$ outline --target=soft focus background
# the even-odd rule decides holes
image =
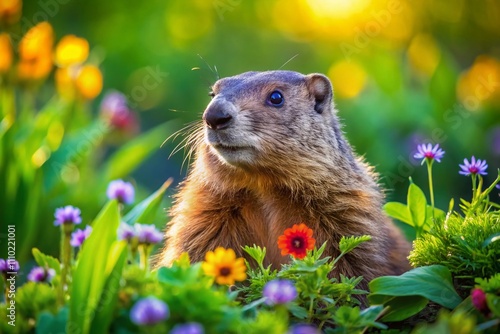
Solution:
[[[327,74],[333,82],[336,103],[347,137],[360,155],[364,155],[380,174],[389,199],[404,202],[410,175],[428,194],[426,170],[412,157],[418,144],[424,142],[439,143],[446,152],[443,162],[434,167],[436,206],[446,210],[450,198],[470,198],[470,180],[458,174],[458,164],[474,155],[489,162],[487,181],[492,181],[500,164],[500,2],[493,0],[476,1],[470,0],[417,1],[381,0],[276,0],[256,1],[242,0],[176,1],[154,0],[133,2],[114,0],[25,0],[19,24],[22,32],[43,20],[48,20],[54,28],[56,40],[69,33],[86,38],[90,45],[90,59],[100,67],[104,78],[104,92],[92,102],[93,112],[97,114],[102,97],[112,88],[125,93],[143,131],[169,120],[178,119],[177,129],[199,118],[208,100],[209,87],[217,78],[252,70],[271,70],[280,68],[304,73],[319,72]],[[160,148],[161,142],[157,142],[155,153],[128,178],[140,186],[142,194],[155,190],[170,176],[178,183],[185,176],[186,166],[182,169],[183,150],[168,159],[181,136]],[[91,218],[100,208],[93,202],[76,196],[70,204],[59,198],[48,201],[47,213],[37,223],[52,225],[51,215],[57,206],[71,204],[87,210],[84,218]],[[84,196],[105,198],[90,187]],[[120,146],[119,142],[102,152],[107,156]],[[48,87],[43,91],[48,97],[55,89]],[[28,250],[34,244],[22,244]],[[165,132],[164,139],[173,134]]]

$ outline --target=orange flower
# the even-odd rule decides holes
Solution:
[[[29,30],[22,39],[19,45],[19,49],[20,61],[18,65],[18,77],[22,80],[37,80],[45,78],[50,73],[53,64],[52,60],[53,30],[50,24],[46,22],[41,22]]]
[[[85,99],[93,99],[98,96],[102,89],[103,84],[103,80],[102,75],[100,71],[96,66],[90,65],[84,65],[81,69],[76,79],[75,84],[79,95]]]
[[[213,276],[215,277],[215,281],[219,284],[231,285],[235,283],[235,281],[242,281],[246,279],[246,267],[243,258],[237,258],[233,249],[226,249],[222,247],[218,247],[215,251],[208,251],[205,258],[206,261],[202,263],[202,268],[206,275]]]
[[[315,239],[311,237],[313,233],[312,229],[308,228],[305,224],[301,223],[302,224],[296,224],[291,228],[286,229],[283,234],[278,239],[278,246],[281,250],[281,255],[287,255],[289,254],[296,258],[301,259],[305,257],[308,250],[313,250],[315,243]]]
[[[12,64],[13,58],[13,54],[12,47],[9,35],[5,33],[1,33],[3,34],[0,34],[0,73],[4,73],[8,71],[10,68]]]
[[[86,39],[77,37],[73,35],[67,35],[62,38],[59,42],[56,48],[55,55],[55,61],[59,66],[64,67],[80,64],[84,62],[88,58],[89,50],[89,45]]]
[[[30,29],[23,37],[19,45],[19,53],[22,60],[31,60],[33,59],[47,56],[52,57],[53,35],[53,30],[51,26],[48,22],[41,22],[35,26]]]
[[[5,23],[10,24],[17,22],[20,17],[22,5],[22,1],[20,0],[1,0],[0,3],[0,21]]]

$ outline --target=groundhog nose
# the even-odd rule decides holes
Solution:
[[[206,123],[211,129],[216,130],[220,130],[228,127],[232,118],[230,114],[218,105],[213,105],[208,108],[204,113],[203,118]]]

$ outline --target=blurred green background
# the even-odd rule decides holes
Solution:
[[[500,164],[500,2],[493,0],[478,1],[466,0],[421,1],[375,0],[270,0],[266,1],[230,0],[164,1],[33,0],[24,2],[21,26],[29,26],[45,18],[53,25],[57,39],[69,33],[86,38],[91,45],[91,58],[99,60],[104,77],[104,91],[93,103],[96,114],[102,97],[108,89],[116,89],[128,96],[131,107],[138,113],[142,131],[171,119],[179,119],[179,126],[199,119],[209,99],[207,92],[217,78],[252,70],[262,71],[280,68],[304,73],[319,72],[327,74],[333,82],[336,103],[347,137],[360,155],[364,155],[380,174],[388,199],[404,202],[410,175],[428,194],[426,169],[412,158],[418,144],[424,142],[439,143],[446,152],[443,162],[434,167],[436,206],[446,210],[450,198],[470,198],[470,180],[458,174],[458,164],[474,155],[489,163],[487,181],[492,181]],[[156,189],[170,176],[178,183],[187,172],[181,165],[184,156],[182,151],[168,158],[181,136],[160,148],[134,172],[133,179],[149,191]],[[165,139],[173,133],[164,133]]]

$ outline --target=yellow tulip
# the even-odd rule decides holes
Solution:
[[[1,33],[3,34],[0,34],[0,73],[4,73],[8,71],[10,68],[12,64],[13,58],[13,54],[12,47],[9,35],[5,33]]]
[[[77,77],[75,82],[77,90],[80,96],[86,99],[93,99],[98,96],[102,89],[103,84],[103,80],[102,75],[100,71],[96,66],[90,65],[84,65],[81,69]]]
[[[62,38],[58,44],[56,48],[55,55],[55,61],[58,66],[64,67],[81,64],[88,58],[89,50],[89,45],[86,39],[77,37],[73,35],[67,35]]]
[[[53,40],[53,30],[51,26],[48,22],[41,22],[29,30],[22,39],[19,45],[19,55],[22,60],[29,60],[43,56],[47,56],[48,54],[52,52]]]

